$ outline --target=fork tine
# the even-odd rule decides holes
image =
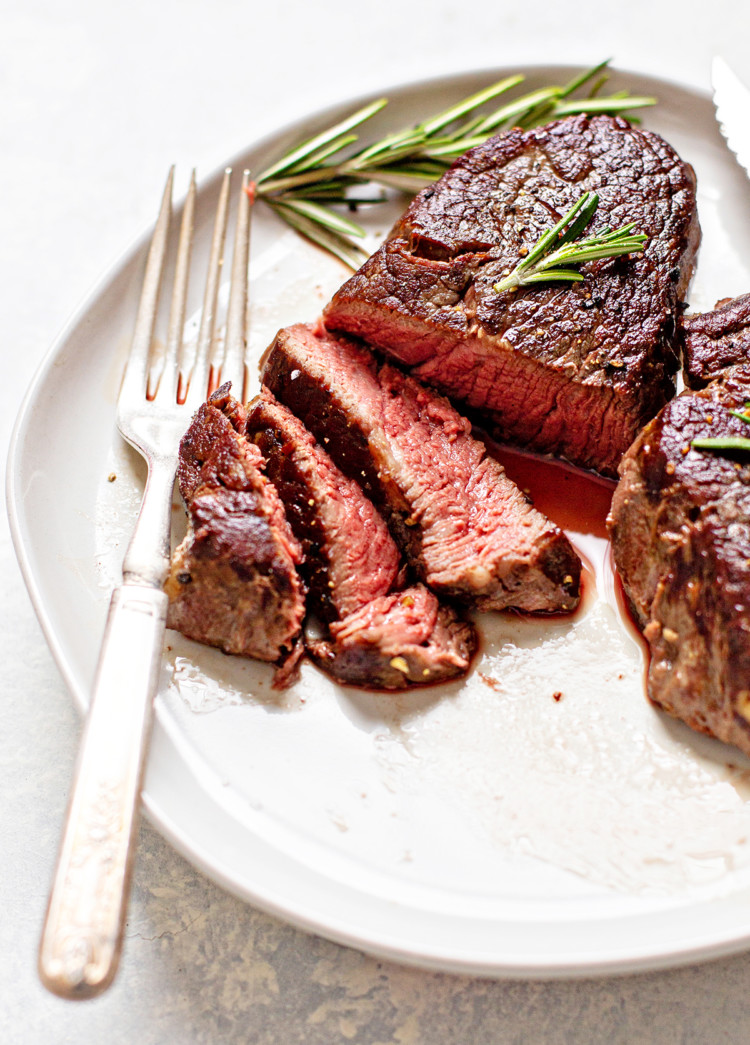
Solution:
[[[171,301],[166,344],[161,374],[157,375],[158,385],[152,397],[164,402],[174,402],[177,394],[178,377],[185,320],[194,227],[194,217],[196,197],[196,173],[193,169],[184,206],[175,268],[173,292]]]
[[[148,256],[131,348],[123,380],[122,393],[142,396],[146,389],[150,350],[154,332],[169,234],[174,165],[169,172],[163,195],[159,214],[153,234]]]
[[[195,410],[211,391],[214,375],[211,357],[216,321],[217,303],[228,215],[229,193],[231,170],[227,169],[224,174],[217,206],[203,305],[194,362],[187,383],[187,390],[181,387],[180,397]]]
[[[248,275],[250,225],[250,200],[247,191],[251,172],[244,170],[238,208],[226,324],[224,358],[222,363],[220,382],[231,381],[233,395],[244,403],[245,371],[245,356],[247,340]]]

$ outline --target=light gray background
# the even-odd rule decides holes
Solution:
[[[422,75],[533,62],[590,63],[611,55],[617,65],[707,87],[710,57],[722,52],[750,82],[750,9],[731,0],[699,5],[630,0],[626,3],[475,0],[470,4],[384,0],[371,4],[244,0],[138,0],[111,6],[100,0],[28,0],[23,4],[0,1],[0,286],[2,290],[1,444],[6,447],[21,395],[48,346],[73,308],[153,215],[156,195],[169,163],[209,171],[269,126],[324,103]],[[189,866],[147,824],[142,828],[122,971],[106,996],[88,1003],[65,1003],[45,993],[36,979],[35,952],[79,734],[79,721],[49,654],[21,581],[3,516],[0,535],[2,662],[6,681],[0,711],[2,801],[0,816],[0,1041],[12,1043],[140,1043],[370,1043],[376,1045],[535,1043],[735,1043],[750,1038],[750,955],[662,973],[554,983],[485,981],[400,968],[297,931],[233,899]]]

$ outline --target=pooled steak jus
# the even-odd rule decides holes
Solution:
[[[556,455],[610,477],[638,431],[674,393],[676,317],[691,276],[699,239],[694,173],[659,135],[631,126],[623,118],[574,116],[526,132],[516,128],[466,152],[437,183],[420,192],[379,249],[335,295],[323,314],[328,328],[356,335],[410,367],[412,374],[491,420],[497,438]],[[587,232],[597,233],[632,222],[649,237],[643,254],[585,263],[580,284],[545,283],[498,294],[494,286],[587,189],[597,192],[601,203]]]
[[[729,411],[743,409],[750,396],[750,364],[728,365],[738,333],[736,309],[721,308],[711,315],[693,317],[686,325],[686,363],[688,380],[696,379],[706,387],[685,391],[673,400],[648,424],[624,458],[609,521],[615,561],[633,611],[651,650],[647,692],[654,703],[697,729],[734,744],[750,755],[750,458],[747,453],[692,448],[691,441],[707,437],[750,436],[750,425]]]
[[[308,653],[321,667],[339,681],[374,688],[393,689],[440,681],[466,673],[476,646],[476,634],[471,624],[460,620],[453,609],[440,605],[435,595],[419,584],[402,591],[401,557],[383,519],[355,481],[346,478],[301,423],[265,389],[249,406],[247,433],[264,455],[266,474],[283,500],[288,520],[303,549],[305,558],[300,568],[309,586],[309,605],[315,615],[329,622],[330,638],[306,639]]]
[[[221,648],[225,652],[290,666],[298,647],[305,610],[305,588],[297,570],[303,553],[289,526],[278,494],[260,472],[263,463],[260,451],[245,439],[246,411],[229,393],[227,384],[217,391],[198,411],[181,443],[178,471],[179,486],[188,512],[188,533],[174,553],[165,589],[169,597],[168,626],[195,640]]]
[[[578,604],[580,561],[563,532],[534,509],[480,442],[472,437],[469,424],[441,397],[389,365],[380,366],[365,346],[301,324],[280,331],[263,360],[262,378],[273,394],[301,419],[346,475],[356,480],[384,514],[394,536],[422,581],[439,594],[466,601],[483,609],[517,608],[533,612],[571,610]]]

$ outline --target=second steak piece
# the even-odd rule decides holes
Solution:
[[[750,466],[746,452],[702,449],[692,443],[707,437],[747,437],[749,423],[739,417],[750,397],[750,366],[722,367],[720,375],[700,391],[687,390],[671,401],[641,433],[622,461],[620,482],[614,494],[609,522],[614,559],[635,618],[649,644],[648,695],[655,704],[698,730],[734,744],[750,755]]]
[[[536,510],[479,441],[472,437],[470,425],[441,397],[389,365],[380,367],[366,347],[299,324],[280,332],[264,358],[262,378],[273,394],[304,422],[346,475],[355,479],[382,510],[395,537],[423,581],[438,593],[468,601],[482,609],[516,608],[532,612],[572,611],[578,603],[581,562],[563,532]]]
[[[726,368],[745,363],[750,359],[750,292],[732,299],[722,299],[710,312],[684,316],[680,326],[683,339],[683,366],[686,383],[693,389],[702,388]]]

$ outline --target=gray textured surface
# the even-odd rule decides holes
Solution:
[[[255,135],[256,126],[322,99],[436,71],[535,61],[589,62],[613,53],[618,64],[707,84],[709,57],[719,49],[747,76],[745,48],[750,13],[725,0],[700,10],[675,47],[674,7],[634,0],[605,7],[585,1],[574,9],[538,0],[533,28],[524,12],[480,0],[470,23],[457,5],[383,1],[367,25],[369,63],[364,63],[352,7],[333,0],[305,7],[283,2],[261,15],[247,2],[103,4],[77,0],[61,7],[50,0],[33,0],[21,7],[0,5],[0,201],[0,281],[5,293],[1,434],[6,445],[21,392],[64,319],[117,254],[152,216],[154,190],[169,162],[208,170]],[[6,679],[0,712],[1,806],[0,1040],[18,1045],[214,1043],[410,1045],[472,1045],[648,1042],[657,1045],[733,1043],[750,1039],[750,955],[694,967],[622,978],[547,983],[483,981],[400,968],[300,932],[235,900],[193,869],[147,825],[142,828],[122,971],[108,995],[89,1003],[65,1003],[45,993],[35,977],[35,951],[77,743],[79,723],[34,619],[3,524],[0,540],[2,655]],[[323,45],[337,58],[320,62]]]

